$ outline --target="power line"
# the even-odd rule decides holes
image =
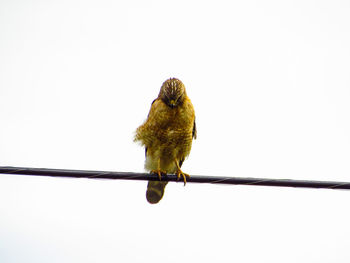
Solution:
[[[238,177],[203,176],[202,176],[192,175],[187,179],[187,183],[203,183],[222,184],[245,185],[270,186],[281,187],[312,188],[341,189],[350,190],[350,182],[322,181],[301,180],[281,179],[254,178]],[[9,166],[1,167],[0,165],[0,174],[14,174],[18,175],[41,176],[61,177],[78,178],[103,179],[139,180],[154,181],[159,180],[158,175],[145,173],[121,172],[102,171],[82,170],[57,169],[39,168],[17,167],[7,167]],[[177,175],[164,175],[161,180],[168,181],[177,181]]]

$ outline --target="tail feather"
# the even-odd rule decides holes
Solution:
[[[155,204],[159,202],[162,198],[164,194],[165,186],[166,186],[168,182],[160,181],[149,181],[147,186],[146,197],[148,202],[152,204]]]

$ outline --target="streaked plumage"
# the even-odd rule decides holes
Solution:
[[[183,178],[185,183],[187,174],[183,173],[180,168],[185,158],[189,155],[191,148],[192,140],[196,138],[196,129],[194,108],[186,93],[185,87],[181,81],[175,78],[170,78],[164,82],[160,90],[158,97],[153,101],[147,120],[136,130],[135,141],[139,141],[146,148],[146,154],[145,169],[159,175],[160,179],[162,174],[177,174],[179,178]],[[164,188],[168,182],[156,181],[149,181],[146,194],[147,200],[151,203],[158,203],[161,199],[164,193]]]

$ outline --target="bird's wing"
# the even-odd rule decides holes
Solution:
[[[151,104],[151,107],[147,117],[148,119],[152,111],[153,106],[155,106],[155,104],[154,103],[159,99],[157,98],[153,100]],[[145,148],[145,155],[147,158],[147,152],[148,148],[146,146]]]
[[[196,139],[197,137],[196,121],[194,120],[193,124],[192,135],[192,139]],[[181,158],[179,161],[179,166],[181,167],[185,159],[186,158]]]
[[[151,108],[149,112],[147,117],[149,117],[149,116],[151,112],[152,107],[154,103],[157,99],[157,98],[153,100],[151,104]]]
[[[192,135],[192,139],[196,139],[197,137],[197,135],[196,122],[194,118],[193,126]]]

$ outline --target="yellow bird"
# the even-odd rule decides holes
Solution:
[[[186,177],[190,176],[182,172],[181,169],[182,164],[190,152],[192,144],[192,140],[196,138],[197,130],[196,132],[195,114],[193,106],[186,92],[184,84],[178,79],[174,78],[170,78],[163,83],[158,96],[152,103],[151,108],[146,121],[141,126],[137,128],[134,141],[139,141],[145,148],[146,159],[145,164],[145,169],[158,175],[160,181],[148,181],[146,196],[148,202],[153,204],[157,203],[162,199],[167,182],[162,182],[160,177],[164,174],[176,174],[179,180],[182,177],[186,185]]]

